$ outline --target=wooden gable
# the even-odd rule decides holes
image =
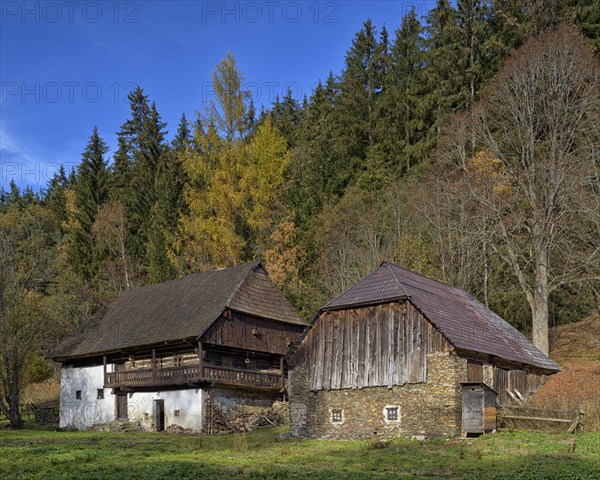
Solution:
[[[263,319],[228,310],[221,315],[201,337],[203,343],[252,351],[266,352],[275,354],[284,355],[303,330],[305,326]]]
[[[310,366],[310,390],[323,390],[380,386],[393,386],[426,381],[427,354],[436,351],[450,351],[452,347],[437,329],[408,301],[327,311],[320,315],[290,360],[290,364]]]

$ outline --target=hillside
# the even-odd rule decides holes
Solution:
[[[585,412],[584,423],[586,429],[600,430],[600,315],[596,313],[581,321],[552,328],[550,335],[550,356],[560,364],[563,370],[557,374],[552,376],[544,386],[539,389],[531,399],[532,403],[543,406],[559,408],[576,408],[581,405]]]

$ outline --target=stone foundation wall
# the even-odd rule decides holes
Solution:
[[[256,391],[240,388],[215,387],[213,391],[213,401],[215,406],[225,413],[231,412],[234,413],[238,410],[245,412],[258,411],[270,409],[280,396],[277,392],[267,391]]]
[[[456,436],[461,434],[461,421],[462,403],[460,382],[465,382],[467,377],[467,360],[447,353],[438,352],[427,355],[427,382],[397,386],[390,389],[383,387],[371,387],[360,389],[348,389],[310,392],[308,388],[309,367],[297,367],[290,372],[289,379],[291,434],[295,436],[309,436],[321,438],[347,439],[374,436],[381,438],[391,438],[399,436]],[[386,416],[386,408],[398,408],[398,421],[388,420]],[[340,422],[332,421],[332,410],[342,410],[342,417]]]

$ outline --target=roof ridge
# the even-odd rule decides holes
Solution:
[[[381,269],[381,266],[385,266],[391,273],[398,287],[401,291],[407,298],[411,298],[411,296],[405,289],[401,280],[393,268],[389,268],[396,265],[383,261],[380,267]]]
[[[252,262],[248,262],[239,266],[246,265],[253,265],[243,277],[233,290],[227,299],[224,304],[224,308],[231,308],[230,305],[242,286],[247,280],[253,271],[254,272],[257,267],[263,263],[260,260]]]
[[[448,287],[468,293],[467,291],[461,288],[446,282],[441,281],[437,279],[423,274],[418,272],[398,265],[392,262],[388,261],[384,261],[381,265],[386,264],[405,271],[423,278],[437,283]]]

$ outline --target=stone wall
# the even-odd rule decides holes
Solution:
[[[461,418],[462,404],[460,383],[466,381],[467,360],[447,353],[438,352],[427,355],[427,379],[424,383],[407,384],[389,389],[385,387],[369,387],[361,389],[348,389],[310,392],[308,388],[309,367],[297,367],[290,371],[289,380],[291,435],[341,439],[369,437],[391,438],[399,436],[455,436],[461,434]],[[387,420],[386,415],[386,408],[398,408],[398,420]],[[332,422],[332,410],[342,410],[342,421]]]
[[[215,407],[217,407],[223,412],[230,412],[235,413],[236,410],[241,410],[246,412],[270,409],[275,401],[279,399],[280,393],[266,390],[253,390],[245,388],[225,387],[215,387],[213,391],[213,400]]]
[[[493,365],[488,363],[484,363],[483,366],[483,382],[489,387],[493,389],[494,387],[494,382]]]

